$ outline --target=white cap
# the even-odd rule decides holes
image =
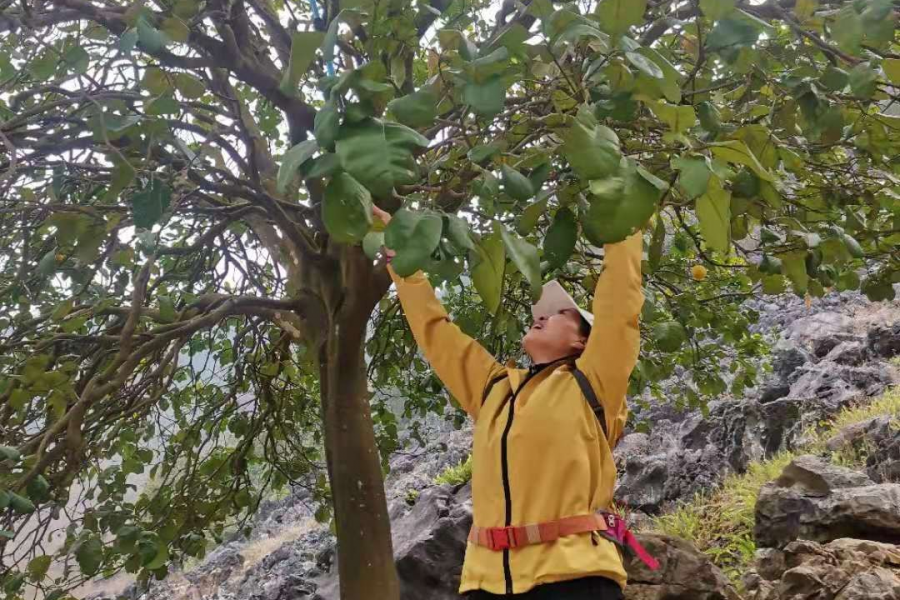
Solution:
[[[594,319],[593,314],[580,308],[573,298],[568,294],[558,281],[554,280],[544,285],[540,299],[532,307],[532,314],[535,319],[542,317],[549,317],[554,314],[558,314],[561,310],[576,309],[591,327]]]

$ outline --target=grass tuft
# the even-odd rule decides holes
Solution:
[[[900,430],[900,387],[894,387],[870,403],[845,409],[829,421],[807,435],[808,444],[796,452],[783,452],[767,460],[751,463],[746,473],[728,476],[717,489],[680,504],[673,510],[654,519],[648,529],[690,540],[712,559],[734,583],[738,583],[752,561],[756,550],[753,535],[755,505],[762,486],[780,475],[785,466],[798,455],[803,453],[826,454],[833,463],[852,468],[864,467],[869,448],[865,443],[856,447],[849,445],[834,452],[828,452],[824,443],[844,428],[877,417],[888,415],[896,418],[896,425]]]
[[[467,459],[456,465],[447,467],[444,471],[435,477],[434,482],[437,484],[447,484],[455,486],[463,484],[467,482],[471,479],[472,471],[472,459],[470,455]]]

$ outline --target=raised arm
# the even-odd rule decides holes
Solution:
[[[450,321],[447,313],[437,298],[430,283],[421,271],[405,278],[400,277],[389,267],[390,273],[396,285],[397,292],[415,340],[437,375],[468,414],[477,419],[483,393],[490,379],[501,372],[503,368],[479,343],[462,332],[459,327]]]
[[[584,351],[576,364],[588,377],[605,409],[610,443],[615,444],[622,432],[627,414],[625,399],[629,378],[638,358],[640,341],[639,330],[639,317],[644,300],[641,280],[642,235],[639,231],[620,243],[606,245],[603,266],[595,291],[592,310],[594,317],[594,323]]]

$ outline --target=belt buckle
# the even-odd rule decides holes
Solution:
[[[513,547],[511,532],[512,527],[498,527],[489,529],[489,540],[491,550],[498,551],[505,550]]]

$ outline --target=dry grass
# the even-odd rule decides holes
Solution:
[[[753,534],[755,504],[761,487],[766,483],[778,477],[785,466],[797,455],[803,453],[826,454],[825,442],[843,428],[880,416],[889,415],[894,417],[900,430],[900,387],[894,387],[870,403],[845,409],[816,431],[808,432],[808,445],[797,452],[781,453],[768,460],[752,463],[745,474],[728,476],[720,487],[710,493],[698,496],[680,505],[670,512],[655,518],[650,529],[690,540],[711,558],[733,581],[737,582],[752,560],[756,549]],[[853,468],[864,465],[867,452],[866,445],[839,449],[828,456],[833,462]]]
[[[245,571],[258,564],[260,561],[286,543],[296,540],[302,535],[317,526],[315,519],[306,519],[308,520],[293,524],[279,531],[277,535],[258,539],[248,544],[241,549],[240,553],[244,560],[243,566]]]

